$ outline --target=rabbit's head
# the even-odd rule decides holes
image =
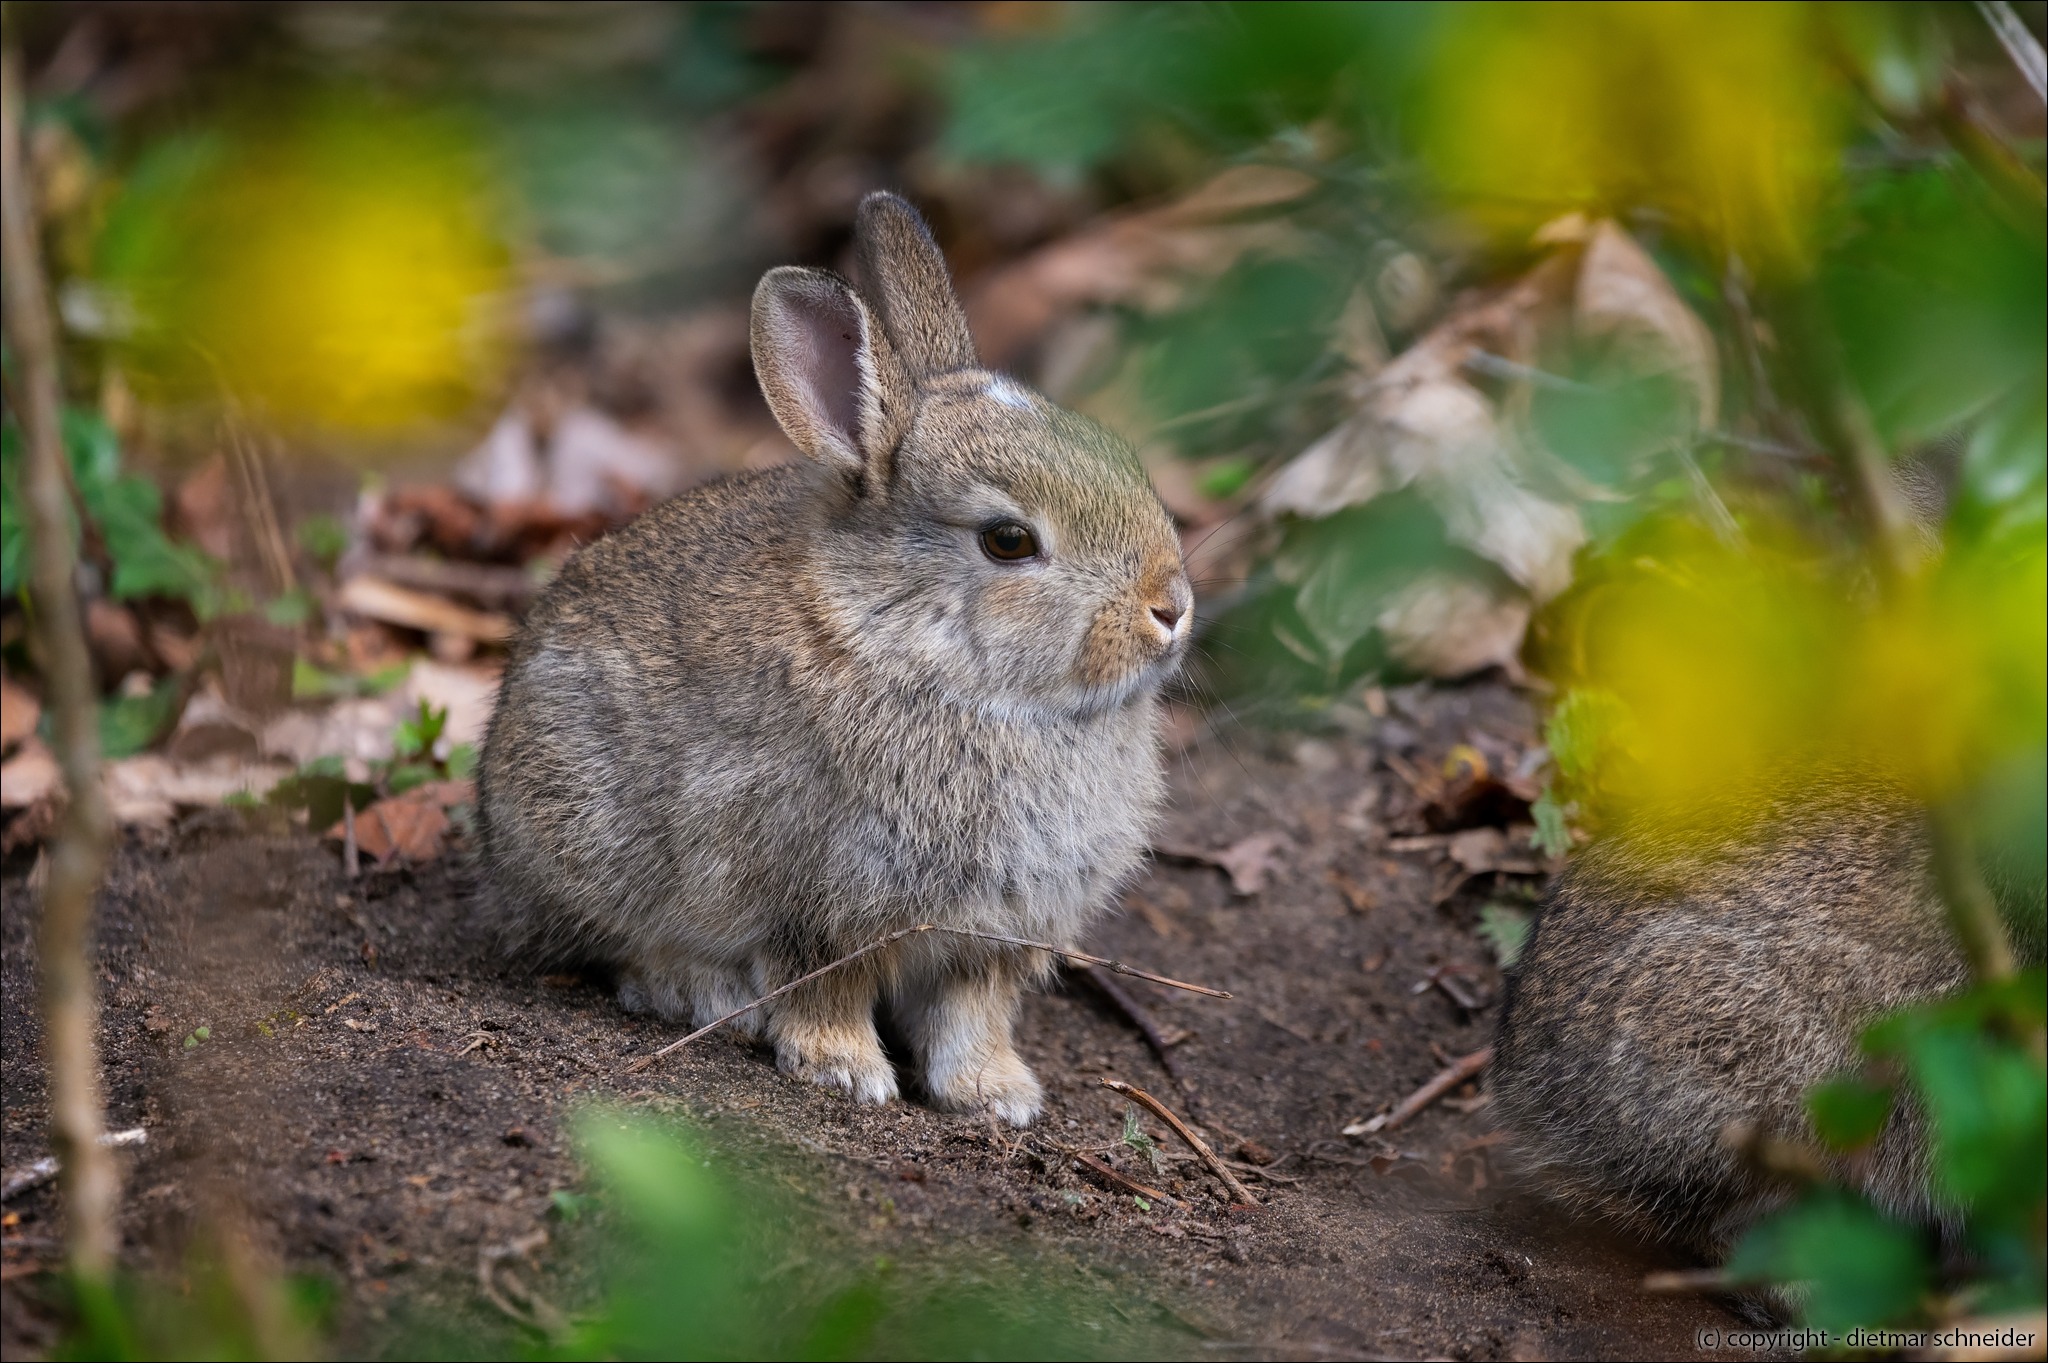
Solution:
[[[1102,713],[1146,691],[1177,666],[1188,644],[1193,601],[1176,531],[1132,450],[1115,436],[1008,378],[982,369],[940,252],[914,208],[894,195],[872,194],[860,208],[856,238],[864,288],[819,269],[780,268],[765,275],[752,302],[752,349],[757,376],[777,421],[817,470],[816,582],[819,608],[839,642],[886,672],[936,683],[960,701],[1018,718]]]

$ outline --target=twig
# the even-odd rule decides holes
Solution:
[[[1348,1136],[1373,1134],[1397,1128],[1449,1091],[1478,1074],[1490,1063],[1494,1052],[1490,1046],[1457,1059],[1431,1078],[1390,1112],[1345,1126],[1342,1133]]]
[[[343,850],[344,874],[351,880],[359,878],[361,872],[360,855],[355,813],[351,795],[344,790],[343,805],[344,845]]]
[[[479,1251],[478,1268],[479,1288],[491,1304],[516,1323],[551,1338],[558,1338],[566,1331],[568,1323],[563,1313],[501,1266],[505,1261],[516,1258],[531,1259],[532,1253],[548,1244],[548,1232],[542,1228],[501,1245],[484,1247]],[[527,1303],[523,1309],[507,1299],[496,1281],[501,1274],[507,1286]]]
[[[727,1023],[809,982],[909,936],[930,932],[938,932],[1042,951],[1118,973],[1217,998],[1231,999],[1230,993],[1149,973],[1116,961],[1045,943],[977,930],[924,923],[892,932],[792,981],[724,1015],[626,1067],[625,1073],[639,1073],[659,1060]]]
[[[55,1156],[47,1156],[36,1160],[18,1171],[8,1175],[0,1186],[0,1203],[51,1182],[57,1175],[61,1164]],[[147,1133],[145,1128],[137,1127],[118,1132],[105,1133],[98,1138],[100,1146],[110,1149],[138,1146],[146,1143]]]
[[[1164,1104],[1142,1089],[1113,1079],[1102,1079],[1101,1085],[1140,1104],[1164,1121],[1180,1136],[1243,1205],[1255,1207],[1261,1205],[1251,1192],[1229,1169],[1210,1147]]]
[[[61,397],[55,340],[23,158],[20,55],[10,47],[0,57],[0,277],[4,277],[4,335],[19,368],[24,402],[17,415],[27,442],[26,509],[34,558],[30,586],[58,751],[70,800],[49,853],[50,874],[42,899],[39,949],[48,1070],[51,1143],[60,1167],[69,1263],[75,1275],[90,1287],[105,1282],[119,1246],[115,1221],[120,1193],[116,1166],[100,1141],[104,1120],[99,1078],[95,978],[88,959],[93,902],[110,850],[112,826],[101,780],[95,692],[76,590],[77,550],[69,514],[68,469],[60,432]]]
[[[2007,0],[1977,0],[1977,7],[2022,75],[2038,97],[2048,103],[2048,54],[2016,14]]]
[[[1727,1292],[1738,1285],[1720,1269],[1700,1269],[1658,1272],[1646,1275],[1641,1281],[1640,1290],[1648,1294],[1669,1295]]]
[[[1192,1096],[1191,1087],[1171,1049],[1172,1043],[1163,1033],[1156,1020],[1144,1006],[1098,967],[1084,965],[1076,973],[1105,997],[1141,1034],[1169,1076],[1183,1092]]]
[[[1115,1185],[1135,1195],[1153,1200],[1162,1201],[1177,1208],[1185,1207],[1185,1203],[1179,1198],[1138,1182],[1124,1175],[1094,1155],[1084,1151],[1072,1151],[1075,1161]]]

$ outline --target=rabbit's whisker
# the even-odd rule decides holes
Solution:
[[[969,937],[1017,947],[1045,951],[1066,959],[1170,987],[1226,1000],[1234,996],[1229,992],[1166,977],[1105,958],[1051,944],[979,930],[925,923],[891,932],[785,984],[699,1028],[655,1052],[628,1065],[625,1073],[640,1073],[659,1060],[729,1022],[839,968],[912,935],[933,932]]]

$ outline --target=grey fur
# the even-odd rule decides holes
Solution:
[[[1491,1080],[1498,1112],[1522,1156],[1561,1194],[1718,1262],[1744,1230],[1789,1196],[1786,1186],[1759,1173],[1725,1137],[1736,1123],[1819,1152],[1805,1108],[1807,1090],[1856,1066],[1858,1033],[1880,1015],[1957,990],[1970,979],[1932,883],[1922,818],[1905,800],[1877,788],[1849,787],[1822,801],[1811,791],[1763,810],[1752,833],[1699,842],[1627,828],[1585,850],[1559,880],[1511,976],[1500,1019]],[[1838,1174],[1901,1219],[1938,1223],[1942,1211],[1930,1191],[1924,1135],[1917,1113],[1903,1105],[1862,1159],[1830,1161]]]
[[[521,950],[601,958],[620,968],[622,1002],[700,1023],[894,929],[926,920],[1069,944],[1139,864],[1164,793],[1154,693],[1185,652],[1192,598],[1173,527],[1130,449],[1095,425],[977,367],[907,368],[889,333],[909,338],[921,359],[960,352],[952,315],[917,318],[936,286],[958,314],[942,264],[910,205],[883,195],[862,208],[860,254],[886,305],[825,271],[772,270],[755,296],[755,368],[778,420],[809,460],[686,493],[573,556],[537,602],[515,641],[482,755],[478,801],[484,858],[503,930]],[[1039,1085],[1010,1045],[1019,989],[1051,967],[1041,954],[934,936],[912,939],[784,997],[756,1014],[784,1070],[875,1102],[897,1093],[872,1017],[878,999],[894,1008],[935,1103],[1028,1123],[1039,1109]],[[1028,563],[996,562],[978,547],[981,529],[1004,518],[1030,525],[1045,553]]]

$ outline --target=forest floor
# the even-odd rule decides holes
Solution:
[[[1682,1358],[1694,1356],[1696,1330],[1735,1323],[1713,1300],[1644,1294],[1644,1275],[1686,1265],[1547,1204],[1504,1159],[1479,1080],[1378,1137],[1341,1134],[1489,1041],[1500,972],[1477,923],[1489,900],[1528,900],[1535,878],[1464,870],[1443,837],[1411,835],[1421,774],[1464,744],[1501,771],[1537,742],[1527,700],[1502,683],[1393,692],[1385,716],[1346,735],[1211,733],[1188,740],[1175,759],[1176,798],[1157,860],[1087,945],[1133,965],[1232,991],[1229,1002],[1121,980],[1170,1044],[1177,1080],[1122,1010],[1076,975],[1026,1003],[1018,1044],[1047,1087],[1047,1114],[1030,1134],[908,1103],[868,1109],[778,1075],[764,1049],[717,1034],[637,1075],[625,1068],[675,1031],[621,1011],[600,979],[531,973],[496,956],[466,856],[345,877],[335,847],[303,832],[259,834],[225,811],[191,816],[169,833],[127,835],[100,906],[99,937],[110,1126],[147,1128],[147,1144],[123,1157],[128,1256],[161,1267],[224,1196],[280,1262],[339,1283],[337,1353],[402,1352],[408,1321],[461,1322],[480,1351],[518,1343],[477,1287],[479,1255],[559,1223],[557,1191],[583,1186],[565,1126],[577,1106],[600,1096],[682,1115],[736,1168],[769,1170],[815,1220],[817,1241],[905,1262],[1026,1263],[1072,1292],[1075,1312],[1140,1310],[1190,1357]],[[17,862],[4,878],[4,1157],[10,1172],[46,1153],[27,864]],[[8,1202],[0,1344],[9,1358],[44,1354],[54,1346],[55,1194],[47,1185]],[[1192,1158],[1149,1169],[1121,1146],[1125,1104],[1102,1079],[1141,1086],[1193,1121],[1240,1166],[1261,1207],[1234,1210]],[[532,1251],[543,1292],[573,1304],[588,1275],[569,1234]],[[1075,1160],[1076,1147],[1183,1201],[1142,1206]],[[1143,1118],[1169,1156],[1187,1154],[1160,1122]]]

